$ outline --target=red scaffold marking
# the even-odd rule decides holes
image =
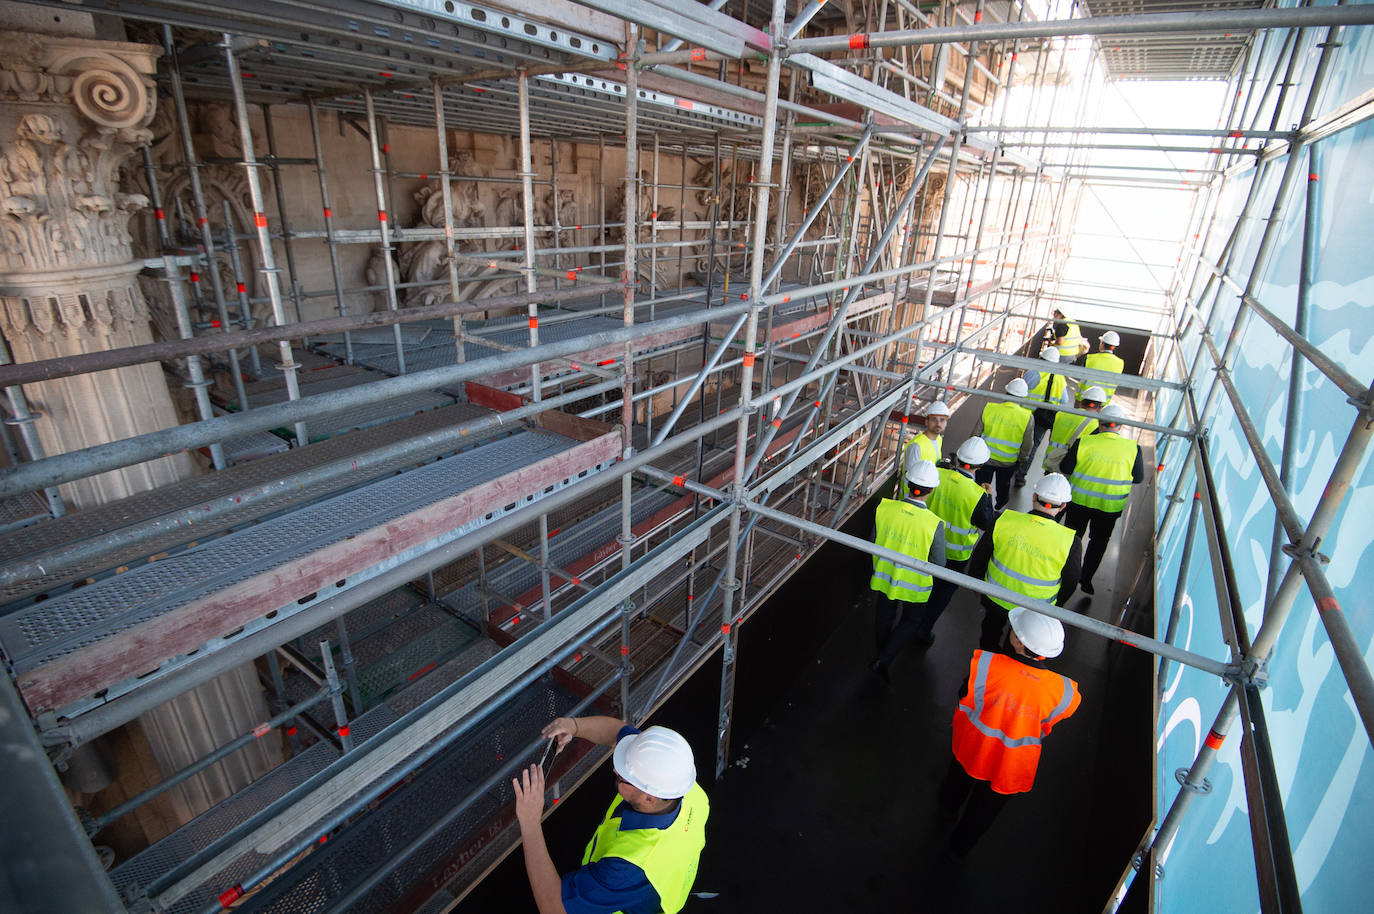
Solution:
[[[349,725],[343,725],[338,728],[337,731],[340,737],[347,737],[351,731]]]
[[[849,47],[852,49],[865,49],[869,47],[869,36],[866,34],[856,34],[849,37]]]
[[[529,329],[538,329],[538,317],[530,317],[529,320]]]
[[[191,272],[189,275],[189,281],[192,283],[199,283],[200,277],[197,272]]]
[[[751,367],[754,365],[755,357],[753,353],[746,353],[743,355],[742,362],[744,367]]]
[[[1216,732],[1215,730],[1210,730],[1205,740],[1205,745],[1214,751],[1220,750],[1225,740],[1225,736]]]
[[[776,417],[771,424],[776,428],[780,428],[781,424],[781,419]]]
[[[681,475],[677,475],[673,477],[673,485],[680,487],[685,486],[685,477]]]
[[[246,293],[246,285],[240,282],[236,284],[236,291],[241,294]]]
[[[293,736],[297,733],[297,728],[293,725],[286,727],[285,732],[287,736]]]
[[[1317,173],[1309,173],[1309,180],[1315,182],[1319,180]]]
[[[614,363],[615,359],[607,359],[601,361],[597,363],[598,367],[602,367],[610,365]]]
[[[973,20],[975,24],[981,22],[983,14],[981,10],[975,12]]]
[[[622,656],[628,656],[630,652],[629,645],[621,645],[621,652]]]
[[[1164,471],[1165,465],[1161,463],[1157,465],[1157,473],[1161,473]]]
[[[271,732],[272,727],[267,723],[263,723],[256,726],[252,731],[254,738],[260,738]]]
[[[259,212],[254,214],[254,221],[255,227],[264,228],[268,226],[267,218],[264,213]]]
[[[784,295],[783,299],[782,297],[781,303],[786,303],[790,302],[790,295]]]
[[[244,895],[244,891],[239,883],[235,885],[218,896],[218,901],[224,909],[228,909],[240,898]]]
[[[902,424],[908,424],[910,418],[904,415],[901,419]]]
[[[437,660],[416,671],[407,677],[407,681],[412,681],[424,675],[431,670],[437,665]]]
[[[1336,611],[1340,611],[1340,606],[1337,600],[1333,597],[1326,597],[1317,601],[1317,605],[1320,612]]]
[[[387,213],[383,210],[378,210],[378,216],[379,222],[383,223],[387,222]]]
[[[690,59],[694,61],[702,61],[706,60],[707,52],[705,48],[693,48],[691,50]]]
[[[566,278],[571,281],[575,281],[577,277],[577,270],[569,269],[566,274]]]
[[[323,207],[323,214],[325,218],[332,218],[332,209],[329,207]]]
[[[723,623],[721,627],[722,634],[729,635],[732,627],[730,623]]]
[[[679,98],[676,101],[677,106],[689,110],[694,109],[694,102],[684,99]]]
[[[159,220],[165,220],[165,211],[158,207],[155,211],[155,217]]]

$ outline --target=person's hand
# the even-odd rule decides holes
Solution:
[[[540,765],[534,764],[525,769],[520,777],[513,779],[512,783],[515,795],[516,816],[522,831],[539,827],[544,806],[545,780]]]
[[[555,739],[557,743],[557,752],[561,752],[574,737],[578,735],[578,725],[575,719],[560,717],[555,719],[544,727],[541,732],[543,737]]]

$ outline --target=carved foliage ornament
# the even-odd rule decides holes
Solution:
[[[0,137],[0,269],[11,272],[41,271],[124,263],[132,259],[128,226],[129,213],[148,205],[144,195],[120,193],[121,169],[133,151],[150,139],[146,126],[154,114],[154,63],[159,50],[149,46],[11,33],[0,38]]]

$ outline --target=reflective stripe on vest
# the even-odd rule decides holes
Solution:
[[[1077,459],[1069,478],[1075,504],[1111,513],[1120,513],[1124,508],[1132,483],[1132,470],[1139,450],[1136,441],[1112,432],[1101,431],[1081,440],[1078,445]]]
[[[1072,442],[1075,438],[1083,438],[1092,433],[1098,426],[1098,420],[1079,416],[1067,413],[1057,413],[1051,430],[1050,443],[1050,448],[1065,446]],[[1075,433],[1080,426],[1084,426],[1082,431]]]
[[[929,497],[928,506],[945,524],[946,558],[951,561],[966,561],[971,557],[973,549],[979,538],[980,530],[972,524],[972,515],[982,497],[986,494],[982,486],[960,471],[947,468],[939,468],[940,484]]]
[[[1060,576],[1074,540],[1074,531],[1061,525],[1051,518],[1009,510],[1000,516],[993,528],[993,549],[985,579],[1029,598],[1054,602],[1060,586]],[[989,597],[997,604],[1009,610],[1018,604],[995,597]]]
[[[992,462],[1005,465],[1014,462],[1018,459],[1027,426],[1032,416],[1031,411],[1013,402],[996,402],[985,405],[982,416],[983,426],[983,437],[989,448]]]
[[[875,544],[922,561],[927,561],[935,533],[941,521],[930,509],[909,502],[883,499],[877,510]],[[933,576],[908,567],[899,565],[879,556],[874,556],[870,587],[895,601],[921,603],[928,601],[933,588]]]
[[[1112,352],[1097,352],[1085,357],[1084,363],[1087,368],[1119,374],[1123,373],[1124,367],[1124,361]],[[1099,384],[1109,399],[1117,387],[1105,384]],[[1091,384],[1085,380],[1084,384]]]
[[[1062,359],[1073,359],[1077,357],[1084,341],[1079,325],[1069,321],[1067,331],[1063,337],[1063,341],[1056,346]]]
[[[1043,737],[1057,722],[1074,713],[1079,699],[1075,682],[1067,677],[1028,665],[1012,657],[986,651],[976,651],[972,662],[968,692],[961,701],[954,717],[954,754],[970,776],[990,782],[993,789],[1001,794],[1023,792],[1032,786],[1040,755]]]
[[[705,842],[705,824],[709,814],[709,802],[702,788],[694,783],[686,796],[682,798],[677,817],[668,827],[621,830],[621,820],[618,811],[624,798],[617,796],[588,844],[582,860],[583,865],[609,857],[622,859],[639,867],[658,894],[663,914],[674,914],[684,906],[696,875],[700,854]]]

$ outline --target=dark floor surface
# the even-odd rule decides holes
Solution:
[[[742,628],[731,766],[719,784],[711,779],[719,665],[707,664],[652,720],[680,730],[691,740],[712,806],[708,839],[694,891],[715,896],[689,899],[686,912],[825,911],[1100,912],[1149,821],[1151,748],[1150,662],[1144,654],[1071,630],[1065,652],[1051,667],[1078,680],[1083,697],[1082,708],[1047,739],[1034,790],[1012,799],[961,868],[942,856],[950,829],[935,816],[937,787],[949,762],[952,716],[976,641],[981,610],[973,593],[959,593],[938,623],[933,647],[914,646],[893,665],[891,686],[867,669],[874,654],[872,613],[866,603],[868,556],[829,544]],[[1091,599],[1079,592],[1068,606],[1114,622],[1151,545],[1149,523],[1116,531]],[[598,773],[545,822],[550,849],[561,873],[573,867],[613,793],[610,775]],[[461,914],[534,911],[518,850],[456,909]],[[846,528],[857,535],[868,535],[874,504],[869,504]],[[1151,587],[1148,567],[1133,602],[1148,615]],[[1145,911],[1143,892],[1129,897],[1123,911]],[[1013,495],[1012,507],[1025,509],[1030,486]],[[963,438],[946,435],[947,451]]]

